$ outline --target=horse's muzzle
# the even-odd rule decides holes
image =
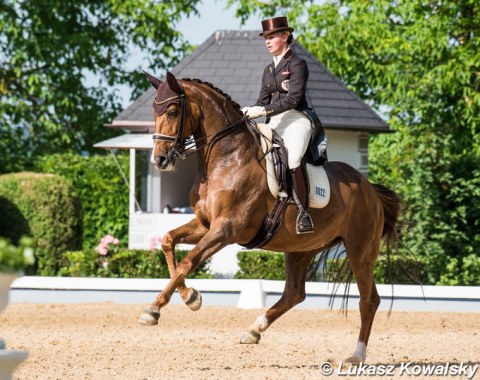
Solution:
[[[158,155],[156,156],[155,157],[154,162],[157,168],[161,170],[166,170],[170,163],[170,161],[167,156],[163,155]]]

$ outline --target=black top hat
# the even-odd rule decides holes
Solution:
[[[287,17],[272,17],[274,18],[267,19],[262,21],[262,26],[263,32],[258,35],[261,36],[266,36],[273,33],[284,31],[289,31],[293,33],[294,29],[288,26],[288,22]]]

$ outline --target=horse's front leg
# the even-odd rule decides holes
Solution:
[[[277,319],[297,304],[302,302],[306,298],[305,288],[306,274],[308,266],[317,251],[311,252],[285,253],[285,268],[286,280],[283,294],[277,303],[270,308],[266,313],[258,317],[253,324],[249,326],[246,333],[241,338],[240,343],[245,344],[255,344],[259,342],[261,338],[261,332],[263,332]]]
[[[162,249],[165,255],[171,279],[174,275],[176,270],[177,262],[175,254],[175,246],[180,243],[189,244],[197,244],[200,240],[209,231],[200,222],[197,217],[185,224],[169,232],[164,236],[162,243]],[[196,311],[200,309],[202,301],[200,292],[192,288],[187,288],[184,280],[180,282],[177,288],[182,299],[191,310]]]
[[[140,323],[149,325],[156,324],[160,316],[160,309],[168,303],[174,291],[179,285],[184,284],[184,280],[187,275],[202,263],[225,246],[232,243],[232,229],[230,223],[223,222],[212,226],[189,254],[177,265],[169,283],[161,293],[157,296],[155,301],[146,308],[139,321]]]

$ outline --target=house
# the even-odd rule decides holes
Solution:
[[[151,135],[154,126],[151,104],[156,92],[153,86],[116,117],[108,127],[127,130],[127,134],[98,143],[95,147],[109,149],[129,149],[131,158],[130,173],[130,189],[141,188],[136,194],[131,190],[130,207],[129,248],[148,248],[152,237],[159,236],[191,219],[191,215],[180,213],[162,213],[170,207],[179,207],[183,209],[189,205],[189,193],[196,170],[196,161],[193,156],[183,161],[177,160],[175,173],[159,172],[148,162],[153,144]],[[371,108],[344,85],[301,45],[296,42],[290,47],[307,62],[310,75],[307,87],[307,99],[310,106],[314,108],[326,130],[329,140],[328,159],[346,162],[366,175],[368,167],[368,139],[370,133],[389,132],[389,127]],[[259,31],[217,31],[193,52],[170,71],[178,78],[197,78],[214,84],[242,106],[254,105],[258,96],[263,68],[271,59],[262,39],[258,37]],[[214,256],[212,265],[218,272],[227,274],[236,272],[235,254],[242,247],[234,246],[223,250],[221,255]],[[136,187],[136,178],[140,178],[140,184]],[[142,163],[138,172],[138,160]]]

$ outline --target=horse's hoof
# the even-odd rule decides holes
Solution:
[[[139,323],[143,324],[144,325],[154,325],[158,324],[158,320],[160,317],[160,312],[156,312],[148,309],[146,309],[139,319]]]
[[[351,356],[345,360],[345,363],[349,363],[356,364],[363,363],[364,361],[364,359],[357,355],[353,355]]]
[[[201,308],[202,304],[202,297],[200,292],[193,288],[192,289],[192,293],[190,297],[185,303],[192,311],[197,311]]]
[[[258,344],[259,340],[260,342],[261,337],[260,333],[259,333],[255,331],[248,331],[247,333],[243,335],[240,341],[241,344]]]

